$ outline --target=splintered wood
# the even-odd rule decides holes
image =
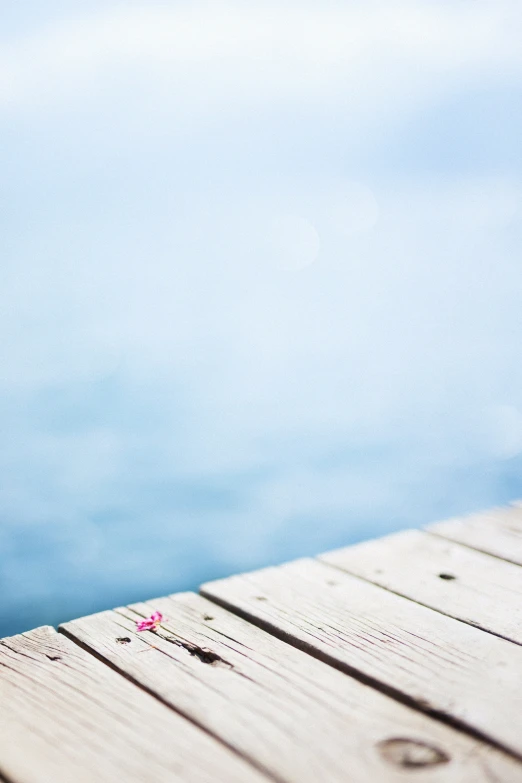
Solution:
[[[10,783],[108,783],[121,780],[149,783],[167,781],[194,782],[361,783],[418,781],[448,783],[522,782],[522,570],[515,555],[506,558],[505,539],[519,526],[522,541],[521,508],[434,525],[429,532],[409,531],[326,554],[315,560],[303,560],[206,584],[200,596],[188,592],[108,611],[63,624],[57,633],[48,627],[0,641],[0,778]],[[159,610],[164,618],[157,630],[137,632],[136,622]],[[484,520],[494,519],[489,545]]]

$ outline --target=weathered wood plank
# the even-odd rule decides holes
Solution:
[[[46,627],[0,641],[0,774],[11,783],[113,783],[120,780],[126,783],[222,783],[268,780],[249,764],[166,706],[112,670],[53,629]]]
[[[418,530],[409,530],[324,554],[318,559],[457,619],[522,644],[522,568],[458,544]]]
[[[445,616],[360,579],[314,560],[301,560],[284,566],[268,569],[207,584],[201,589],[205,595],[327,662],[348,672],[361,675],[400,697],[406,697],[421,708],[449,718],[482,733],[522,757],[522,648],[516,645]]]
[[[413,768],[419,781],[485,782],[493,779],[522,781],[522,765],[491,747],[412,710],[320,662],[201,597],[187,593],[94,615],[63,625],[64,630],[103,659],[221,739],[272,772],[278,779],[294,783],[316,783],[317,779],[335,783],[410,782]],[[135,622],[157,609],[165,616],[158,632],[137,633]]]
[[[506,560],[522,566],[522,508],[520,504],[515,504],[509,507],[494,509],[481,513],[452,519],[426,526],[427,531],[445,538]]]

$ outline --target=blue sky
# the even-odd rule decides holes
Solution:
[[[0,66],[1,231],[0,344],[0,579],[2,594],[0,634],[196,585],[200,580],[316,552],[398,528],[507,501],[522,496],[521,242],[522,238],[522,98],[521,10],[519,2],[468,0],[453,2],[282,2],[278,3],[28,3],[1,11]]]

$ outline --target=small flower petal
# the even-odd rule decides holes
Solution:
[[[163,619],[163,615],[159,612],[155,611],[147,618],[142,620],[136,621],[136,630],[139,632],[149,630],[155,630],[160,623],[161,623]]]

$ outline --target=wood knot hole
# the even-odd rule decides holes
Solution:
[[[454,580],[457,578],[456,576],[448,573],[439,573],[439,578],[443,580],[449,581]]]
[[[131,642],[131,638],[127,637],[118,637],[117,639],[116,637],[116,642],[120,644],[127,644]]]
[[[385,761],[399,767],[407,769],[416,769],[435,766],[447,763],[451,760],[446,752],[435,746],[419,740],[413,740],[405,738],[392,738],[390,739],[381,741],[377,746],[380,754]]]

